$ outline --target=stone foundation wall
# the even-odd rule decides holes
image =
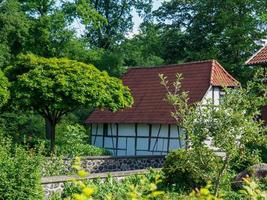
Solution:
[[[98,156],[94,157],[81,157],[82,168],[91,173],[113,172],[120,171],[127,171],[141,169],[146,169],[151,167],[154,168],[161,168],[163,165],[165,158],[165,156],[119,156],[115,157],[109,156]],[[66,172],[71,172],[72,170],[72,165],[73,159],[64,159],[64,163],[66,167]]]
[[[41,180],[45,195],[45,199],[48,199],[54,192],[60,193],[63,191],[64,187],[64,183],[74,179],[78,180],[82,179],[76,176],[53,176],[51,177],[43,177],[42,180]],[[91,174],[85,178],[83,178],[88,180],[91,179],[99,179],[99,178],[104,180],[110,175],[115,178],[115,179],[120,180],[128,176],[133,175],[143,174],[148,173],[148,170],[147,170],[141,169],[143,170],[136,170],[119,172],[103,173]],[[157,169],[155,170],[160,170],[158,169]]]

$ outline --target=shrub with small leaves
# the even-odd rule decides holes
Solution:
[[[252,178],[246,177],[248,178],[244,178],[243,181],[244,182],[243,189],[239,191],[240,193],[244,195],[244,199],[257,200],[266,200],[267,198],[267,190],[263,191],[263,189],[262,191],[258,183],[251,179]]]
[[[206,183],[214,178],[214,170],[220,166],[220,159],[210,149],[206,148],[197,148],[193,149],[187,149],[189,150],[182,149],[173,151],[168,154],[165,161],[164,165],[163,170],[165,177],[165,181],[169,184],[174,184],[181,189],[190,190],[195,187],[204,186]]]
[[[25,150],[22,146],[17,146],[13,144],[10,139],[2,137],[0,133],[0,200],[13,200],[17,199],[22,200],[40,200],[44,199],[41,183],[41,174],[40,167],[41,157],[32,150],[30,151]]]
[[[89,138],[85,128],[82,126],[78,124],[73,124],[75,125],[68,125],[63,129],[61,134],[59,135],[56,146],[56,154],[70,157],[81,156],[95,156],[110,155],[111,153],[105,149],[88,144]]]

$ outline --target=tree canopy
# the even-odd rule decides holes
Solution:
[[[27,55],[28,58],[24,64],[25,66],[34,64],[35,68],[21,75],[19,75],[17,80],[13,83],[12,90],[12,97],[18,107],[26,110],[31,109],[35,111],[45,118],[49,123],[52,129],[51,136],[54,137],[55,126],[63,116],[73,111],[81,106],[85,106],[88,108],[106,108],[113,111],[131,106],[132,102],[132,98],[129,89],[122,85],[122,81],[116,78],[111,77],[110,78],[106,72],[101,72],[92,65],[88,65],[83,63],[63,58],[44,58],[33,55]],[[53,149],[54,141],[52,137],[52,151]]]
[[[1,70],[0,72],[0,107],[2,107],[7,101],[9,97],[9,89],[8,91],[9,84],[8,79],[5,77],[3,72]]]
[[[246,68],[242,67],[245,61],[255,50],[259,48],[258,44],[267,36],[266,18],[265,20],[267,1],[240,0],[224,1],[193,1],[189,0],[183,1],[177,0],[165,1],[160,8],[153,13],[158,21],[159,25],[163,28],[173,32],[172,35],[175,36],[176,44],[173,48],[178,49],[183,53],[171,59],[164,58],[170,62],[176,62],[180,60],[189,61],[209,59],[218,59],[228,71],[240,79],[247,79]],[[178,34],[174,34],[180,31],[182,34],[182,39]],[[183,44],[182,49],[180,45]],[[169,56],[173,56],[171,53]]]

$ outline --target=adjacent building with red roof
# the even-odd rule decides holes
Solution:
[[[267,45],[264,46],[259,50],[244,63],[247,65],[258,65],[262,66],[267,67]]]
[[[160,81],[159,74],[163,74],[168,77],[169,82],[175,81],[177,72],[183,75],[183,79],[181,83],[182,87],[181,90],[189,92],[189,102],[192,103],[204,101],[206,99],[211,99],[214,104],[219,104],[220,98],[223,95],[222,90],[223,87],[238,87],[239,83],[215,60],[203,61],[152,67],[144,67],[130,68],[122,78],[124,85],[128,86],[131,90],[132,95],[134,99],[134,105],[130,108],[115,112],[95,110],[85,122],[92,125],[92,143],[97,146],[105,148],[113,152],[114,155],[162,155],[168,153],[171,149],[182,148],[184,144],[181,139],[182,129],[178,126],[176,121],[172,118],[170,114],[173,110],[171,105],[164,101],[166,91],[164,87],[160,85]]]
[[[259,50],[250,58],[247,60],[245,64],[251,66],[259,66],[264,67],[265,73],[266,76],[267,74],[267,44],[264,46]],[[267,125],[267,106],[264,106],[262,109],[262,114],[261,116],[262,118],[265,122]],[[265,80],[266,82],[266,79]]]

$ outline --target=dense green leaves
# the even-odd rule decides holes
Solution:
[[[18,79],[12,84],[12,100],[17,107],[26,110],[34,110],[46,119],[47,126],[47,135],[51,140],[51,151],[54,147],[55,137],[55,129],[56,125],[61,119],[65,115],[73,111],[82,106],[89,108],[87,109],[102,108],[106,108],[112,111],[115,111],[126,107],[131,106],[133,100],[129,89],[122,85],[122,81],[116,78],[111,77],[110,78],[106,72],[101,72],[92,65],[88,65],[83,63],[63,58],[51,58],[49,59],[36,56],[31,54],[22,57],[23,59],[18,63],[23,69],[27,69],[29,71],[15,77]]]
[[[14,90],[13,94],[19,106],[26,108],[31,107],[43,115],[46,115],[46,110],[56,110],[58,117],[59,116],[82,105],[87,105],[88,107],[107,108],[114,111],[127,106],[131,105],[132,98],[131,100],[129,89],[128,89],[122,85],[120,80],[108,76],[107,73],[98,71],[94,66],[66,59],[58,59],[54,58],[48,59],[29,55],[30,58],[29,63],[23,63],[26,65],[36,65],[36,68],[20,76],[17,81],[13,86]]]
[[[4,75],[2,71],[0,71],[0,107],[4,105],[7,101],[9,97],[9,89],[8,91],[9,84],[8,80]]]
[[[178,0],[171,0],[163,3],[163,4],[154,14],[163,29],[171,30],[176,39],[175,49],[179,49],[183,53],[178,54],[177,56],[169,60],[172,62],[177,62],[177,60],[185,60],[187,61],[209,59],[218,59],[227,70],[231,72],[239,78],[246,79],[247,68],[242,68],[242,66],[245,61],[258,47],[258,43],[267,36],[266,21],[263,17],[266,13],[267,1],[240,0],[224,1],[225,0],[211,1],[203,1],[199,0],[195,1],[188,0],[184,1]],[[185,35],[181,38],[179,35],[175,36],[176,31],[181,31]],[[182,48],[179,48],[181,43],[183,44]]]
[[[100,48],[111,49],[125,38],[126,33],[131,31],[133,24],[131,12],[134,8],[141,13],[145,13],[151,10],[151,0],[142,0],[144,1],[136,0],[92,0],[91,2],[93,6],[100,14],[106,18],[107,23],[102,26],[101,29],[96,29],[91,26],[86,26],[86,37],[90,45]]]
[[[16,55],[21,52],[24,48],[27,41],[26,41],[29,35],[29,21],[26,16],[24,12],[21,11],[21,9],[20,5],[17,0],[10,0],[6,1],[2,1],[2,3],[0,3],[0,68],[9,63],[11,57]]]
[[[43,200],[44,196],[42,189],[41,182],[41,168],[40,170],[41,157],[32,152],[29,152],[21,146],[14,146],[10,140],[4,137],[1,133],[0,146],[0,200],[12,200],[16,199],[27,200],[34,200],[38,199]]]
[[[181,90],[181,75],[177,75],[177,81],[173,83],[173,87],[172,89],[165,76],[161,75],[162,84],[167,90],[167,100],[174,108],[172,115],[183,128],[188,135],[187,140],[188,145],[193,149],[203,148],[203,147],[207,146],[206,141],[208,139],[212,141],[211,146],[214,150],[219,150],[225,154],[222,167],[216,169],[215,191],[215,195],[217,195],[220,187],[221,181],[228,169],[230,168],[229,163],[234,161],[238,161],[237,157],[251,156],[258,161],[258,153],[256,149],[250,149],[246,146],[252,143],[253,144],[261,144],[266,141],[266,135],[267,129],[263,126],[263,122],[254,118],[260,114],[260,107],[266,104],[267,100],[266,89],[266,85],[262,83],[250,82],[247,89],[229,89],[225,88],[225,96],[221,99],[219,105],[215,105],[211,102],[209,100],[198,103],[193,106],[188,105],[188,93]],[[255,93],[255,90],[261,91],[259,93]]]

